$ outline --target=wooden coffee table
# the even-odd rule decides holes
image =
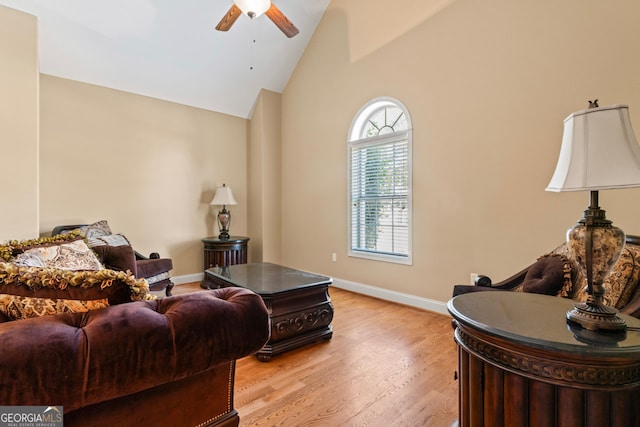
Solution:
[[[334,311],[328,291],[329,286],[332,282],[331,278],[293,269],[270,263],[251,263],[212,268],[205,271],[207,281],[221,287],[237,286],[249,289],[262,297],[269,311],[271,332],[269,342],[255,355],[262,361],[268,361],[274,356],[305,345],[331,339],[332,335],[331,323]]]

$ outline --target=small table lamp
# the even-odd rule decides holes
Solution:
[[[224,184],[220,187],[217,187],[216,192],[213,199],[210,203],[210,205],[222,205],[223,209],[218,213],[217,218],[220,233],[218,237],[222,240],[228,240],[230,236],[229,234],[229,230],[231,219],[230,211],[226,211],[226,205],[236,205],[237,203],[233,195],[231,188]]]
[[[586,329],[615,331],[626,330],[626,323],[618,314],[617,310],[604,304],[603,299],[605,292],[603,284],[605,278],[618,259],[625,244],[625,233],[605,217],[605,211],[598,206],[598,190],[640,187],[640,147],[636,141],[630,121],[627,104],[598,107],[597,100],[587,109],[573,113],[564,120],[564,133],[557,166],[546,191],[590,191],[590,205],[576,225],[567,232],[568,245],[586,278],[588,298],[585,303],[577,303],[574,309],[567,313],[567,318]]]

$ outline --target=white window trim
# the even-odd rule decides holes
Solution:
[[[349,131],[347,168],[348,186],[347,196],[348,256],[358,258],[408,265],[413,265],[412,258],[413,251],[412,242],[413,228],[412,211],[412,162],[413,158],[412,151],[412,122],[407,108],[398,100],[388,97],[380,97],[370,101],[358,111],[353,120]],[[408,220],[408,256],[393,255],[352,249],[352,215],[351,196],[352,180],[351,161],[353,140],[363,144],[373,143],[380,140],[394,138],[403,133],[407,134],[408,150],[408,191],[407,198]],[[364,125],[365,120],[369,117],[372,112],[383,106],[395,106],[402,109],[406,117],[408,129],[387,135],[375,136],[368,138],[360,138],[360,132]]]

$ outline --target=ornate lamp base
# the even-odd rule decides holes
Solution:
[[[229,211],[226,210],[226,206],[223,206],[223,209],[219,212],[217,217],[220,233],[218,237],[221,240],[229,240],[230,238],[229,231],[229,227],[231,219],[231,215]]]
[[[595,331],[602,330],[613,331],[626,330],[626,324],[625,320],[618,316],[618,310],[605,305],[601,302],[589,297],[588,301],[584,303],[579,303],[575,305],[573,310],[567,312],[567,319],[578,324],[586,329]]]
[[[625,243],[625,234],[620,228],[613,226],[611,221],[606,218],[605,213],[598,205],[598,191],[590,191],[590,205],[584,212],[584,216],[575,226],[568,230],[567,239],[569,247],[586,279],[588,296],[586,302],[576,304],[573,309],[567,313],[567,319],[590,331],[615,331],[626,330],[626,323],[618,314],[618,310],[604,304],[605,289],[603,285],[606,277],[619,258]]]

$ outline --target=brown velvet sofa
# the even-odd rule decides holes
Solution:
[[[508,278],[497,283],[493,283],[490,277],[483,275],[478,276],[474,286],[468,285],[455,285],[453,291],[453,297],[467,292],[488,291],[507,291],[539,293],[572,299],[578,301],[586,301],[585,278],[566,243],[563,243],[552,251],[543,255],[534,263]],[[603,283],[606,291],[604,301],[607,305],[618,309],[621,313],[640,318],[640,236],[627,235],[625,247],[620,257]]]
[[[261,348],[269,336],[268,312],[261,298],[248,290],[237,288],[225,288],[157,299],[127,302],[85,312],[66,312],[21,320],[10,321],[4,316],[0,317],[0,399],[1,405],[64,406],[64,426],[238,426],[239,416],[233,405],[233,390],[236,359],[252,354]]]

